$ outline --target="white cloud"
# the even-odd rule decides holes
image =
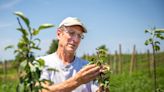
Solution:
[[[0,11],[3,10],[5,10],[11,8],[20,2],[22,0],[4,0],[4,3],[0,4]]]
[[[13,23],[1,23],[0,21],[0,28],[6,28],[11,26],[15,24]]]

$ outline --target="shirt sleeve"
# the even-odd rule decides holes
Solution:
[[[97,91],[99,87],[97,82],[93,81],[91,81],[91,92],[96,92]]]

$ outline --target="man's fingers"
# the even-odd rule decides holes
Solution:
[[[79,78],[80,83],[83,83],[81,84],[86,83],[96,78],[96,75],[97,77],[100,72],[100,67],[95,64],[91,64],[93,65],[88,65],[86,66],[82,69],[76,74],[77,76],[77,78]]]
[[[84,70],[85,68],[86,71],[92,68],[96,67],[96,64],[93,64],[85,66],[82,70]]]
[[[85,72],[86,74],[90,75],[91,74],[100,73],[100,67],[96,66],[92,68],[91,68]]]

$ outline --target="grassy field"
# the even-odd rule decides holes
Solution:
[[[149,62],[147,62],[145,58],[146,54],[139,54],[141,55],[137,55],[136,67],[132,74],[129,73],[130,69],[130,61],[129,62],[125,62],[123,63],[122,72],[117,74],[112,74],[111,77],[111,89],[110,87],[111,92],[154,92],[154,87],[152,71],[150,71]],[[156,61],[157,69],[156,67],[157,81],[157,87],[158,92],[164,92],[164,67],[163,69],[164,63],[164,53],[161,53],[156,56]],[[124,59],[124,61],[126,60],[130,60],[130,56],[131,55],[126,55]]]
[[[145,68],[143,67],[141,68],[130,75],[128,72],[123,72],[125,73],[115,75],[111,75],[111,92],[153,92],[154,87],[153,82],[153,77],[152,77],[147,69],[143,69]],[[157,86],[160,91],[157,92],[164,92],[164,67],[163,69],[164,63],[162,64],[161,65],[157,67]]]
[[[148,61],[147,63],[145,59],[143,59],[145,56],[145,54],[140,54],[139,56],[138,54],[136,69],[131,73],[133,74],[129,74],[130,59],[130,55],[123,55],[124,60],[121,73],[115,73],[111,74],[111,83],[110,92],[154,92],[153,89],[154,89],[153,82],[153,77],[148,66]],[[5,75],[4,73],[2,64],[0,64],[0,92],[16,92],[16,87],[18,83],[18,77],[16,68],[15,68],[11,65],[14,63],[8,63],[7,70],[7,74]],[[156,56],[157,62],[157,82],[158,92],[164,92],[164,56],[164,52]]]
[[[0,92],[16,92],[16,87],[18,83],[18,80],[17,69],[13,67],[13,62],[9,63],[7,63],[7,70],[5,75],[4,72],[4,68],[2,67],[4,67],[1,63],[0,66]]]

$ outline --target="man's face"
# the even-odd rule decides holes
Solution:
[[[81,26],[68,26],[70,27],[65,27],[62,29],[63,30],[58,32],[59,46],[61,47],[66,51],[70,53],[75,53],[76,50],[79,45],[81,40],[83,37],[83,28],[82,30]]]

